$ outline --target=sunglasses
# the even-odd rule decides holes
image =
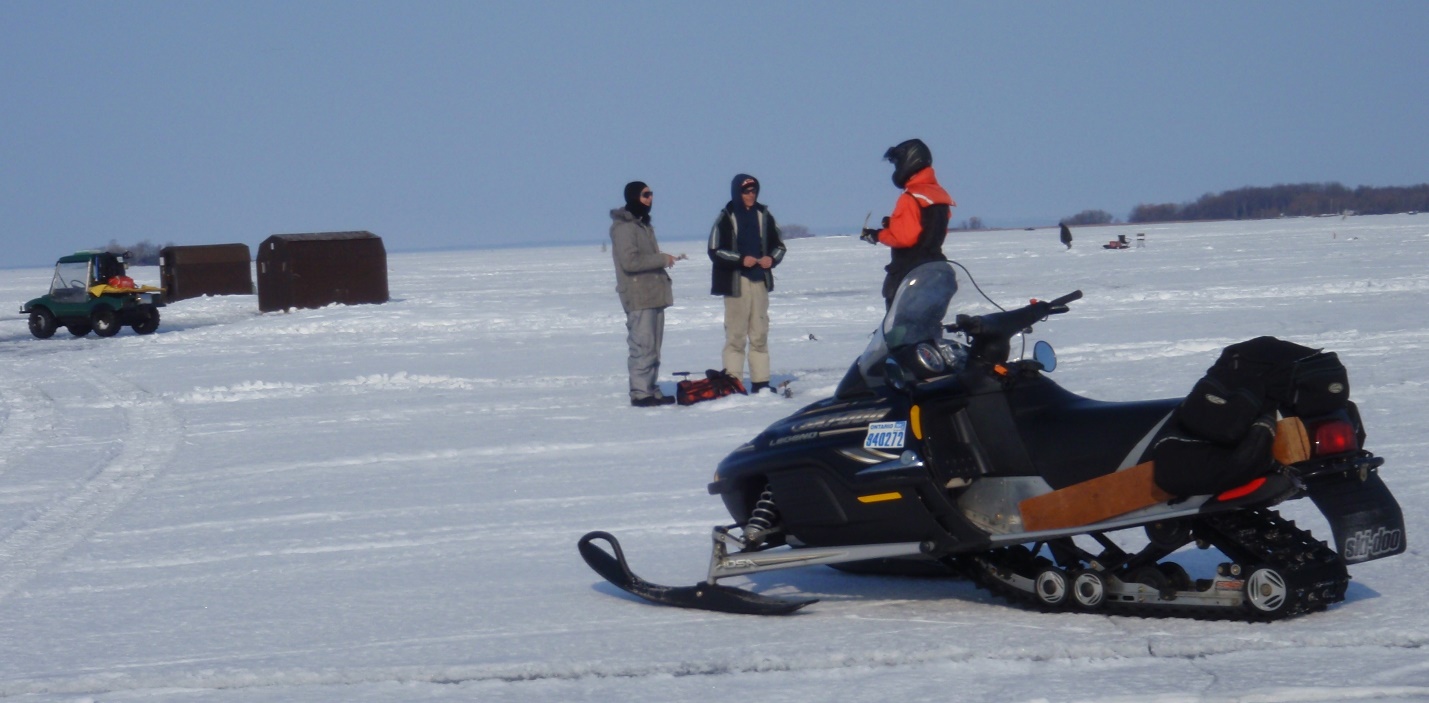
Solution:
[[[653,197],[653,191],[645,191],[640,194],[641,199],[642,198],[646,198]]]
[[[741,190],[741,193],[748,194],[757,193],[757,189],[751,186],[752,187],[746,187]]]

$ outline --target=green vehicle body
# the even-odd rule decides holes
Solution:
[[[115,276],[122,276],[126,270],[122,256],[106,252],[78,252],[61,258],[57,262],[49,293],[26,302],[20,312],[29,316],[29,327],[34,336],[41,339],[49,338],[63,325],[73,336],[83,336],[92,331],[102,337],[108,337],[118,333],[123,326],[130,326],[138,334],[151,334],[159,327],[159,308],[165,305],[162,292],[144,291],[107,292],[100,295],[91,294],[90,288]]]

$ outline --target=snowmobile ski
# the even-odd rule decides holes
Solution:
[[[654,584],[637,577],[629,567],[618,540],[611,534],[601,531],[592,531],[581,538],[578,543],[579,552],[589,566],[612,584],[633,595],[657,604],[735,614],[772,615],[789,614],[818,601],[816,599],[785,599],[766,596],[710,582],[684,587],[676,587]],[[594,544],[593,540],[605,540],[611,545],[614,555]]]

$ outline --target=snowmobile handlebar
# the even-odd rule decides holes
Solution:
[[[1049,304],[1054,307],[1061,307],[1065,309],[1058,311],[1066,313],[1065,304],[1081,299],[1083,296],[1082,290],[1078,289],[1068,294],[1050,301]]]
[[[962,314],[956,315],[954,324],[944,327],[949,332],[962,332],[970,338],[972,358],[993,363],[1006,362],[1010,349],[1010,340],[1014,335],[1030,330],[1033,324],[1051,315],[1069,312],[1067,304],[1081,298],[1083,294],[1079,289],[1068,294],[1049,301],[1034,301],[1022,308],[975,316]]]

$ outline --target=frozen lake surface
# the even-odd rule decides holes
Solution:
[[[961,580],[856,576],[821,567],[752,576],[741,584],[769,594],[806,594],[822,600],[794,617],[755,618],[661,608],[635,601],[601,581],[577,556],[575,540],[593,528],[619,534],[636,571],[658,583],[693,585],[707,569],[709,528],[729,518],[704,488],[720,458],[776,419],[830,393],[883,314],[878,290],[888,252],[846,236],[791,241],[771,299],[773,380],[791,382],[795,399],[735,397],[685,408],[632,409],[626,402],[624,325],[608,254],[591,246],[390,255],[391,303],[260,315],[252,295],[181,301],[165,308],[158,334],[33,340],[15,309],[49,285],[47,269],[0,270],[0,428],[0,697],[20,701],[612,701],[890,701],[1309,701],[1429,699],[1429,563],[1420,544],[1429,532],[1429,310],[1429,214],[1083,228],[1067,252],[1053,230],[951,233],[946,248],[1005,307],[1082,288],[1087,297],[1035,331],[1059,350],[1058,383],[1099,400],[1182,396],[1225,345],[1267,333],[1340,354],[1386,480],[1406,512],[1409,553],[1355,567],[1346,601],[1326,611],[1271,625],[1039,613],[1014,608]],[[663,377],[718,365],[723,316],[699,242],[665,242],[666,250],[693,256],[675,268],[676,306],[667,312]],[[1330,532],[1308,501],[1291,502],[1282,511],[1324,539]],[[1103,251],[1102,241],[1145,231],[1146,248]],[[157,269],[134,268],[137,282],[157,284]]]

